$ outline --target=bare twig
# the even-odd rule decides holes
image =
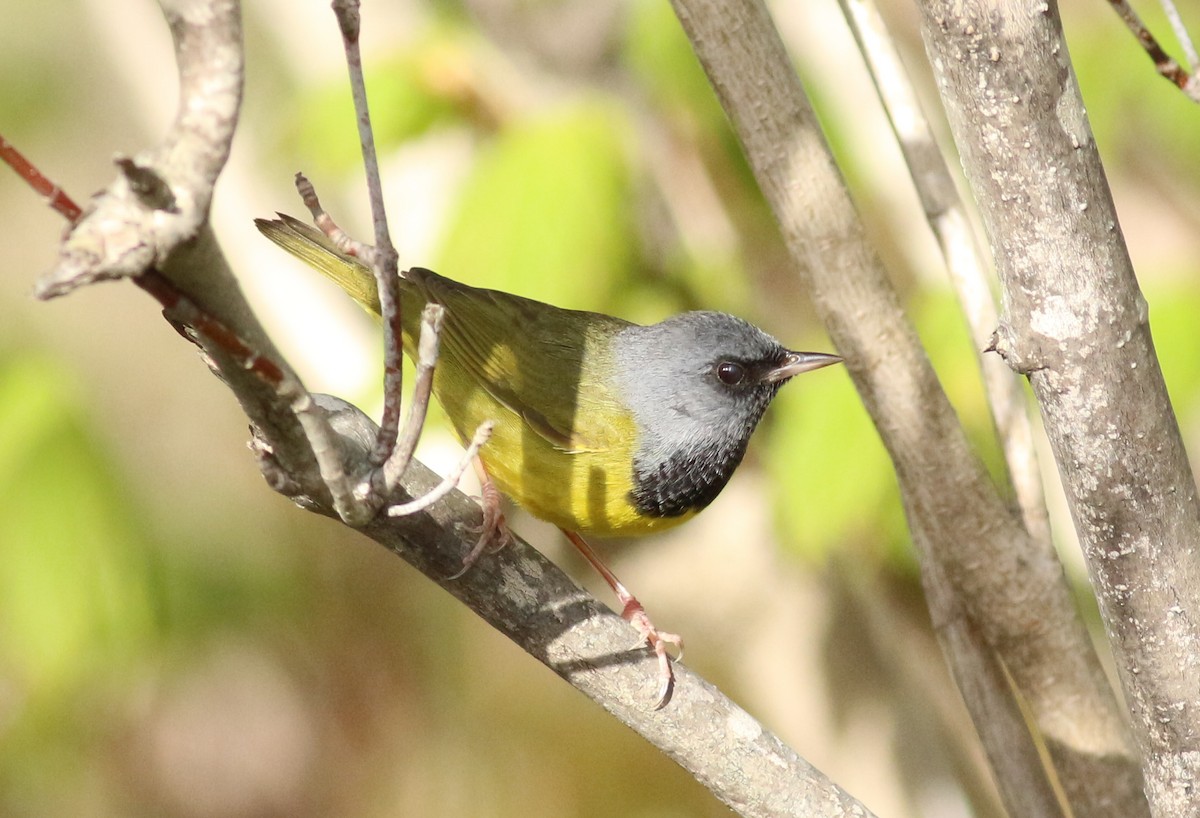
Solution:
[[[369,468],[357,487],[356,494],[363,508],[358,517],[364,520],[376,512],[395,488],[405,468],[411,460],[423,427],[432,393],[432,386],[445,310],[442,305],[431,303],[424,307],[417,349],[416,370],[417,377],[403,434],[398,437],[382,466]],[[302,173],[296,173],[296,186],[317,227],[342,252],[359,258],[370,257],[374,248],[357,240],[344,231],[323,207],[314,186]],[[370,295],[377,298],[380,294],[377,285]]]
[[[0,159],[6,163],[38,193],[47,199],[49,206],[73,224],[81,217],[82,210],[61,188],[46,177],[9,142],[0,135]]]
[[[419,498],[405,503],[390,506],[387,510],[389,516],[396,517],[417,513],[427,508],[456,489],[461,478],[477,457],[480,449],[490,437],[494,424],[489,420],[479,426],[456,466],[448,473],[438,485]],[[452,575],[451,579],[458,579],[462,574]]]
[[[342,34],[358,127],[374,227],[374,246],[367,259],[377,280],[384,331],[384,404],[378,439],[368,462],[381,467],[391,456],[397,437],[401,415],[403,349],[397,254],[390,237],[382,191],[382,186],[370,117],[359,43],[361,24],[358,0],[334,0],[332,7]],[[407,462],[398,465],[401,472]]]
[[[429,303],[423,309],[420,334],[417,347],[416,372],[407,420],[392,452],[383,466],[385,493],[389,493],[396,484],[413,455],[424,425],[432,393],[433,379],[438,353],[440,336],[446,310],[441,304]],[[486,441],[486,437],[476,445],[472,443],[476,450]]]
[[[993,418],[1022,517],[1031,536],[1049,547],[1051,536],[1043,486],[1034,443],[1032,427],[1019,381],[997,356],[984,354],[999,320],[990,283],[990,270],[944,157],[927,122],[906,70],[873,0],[839,0],[882,101],[930,225],[937,240],[975,346]]]
[[[1179,43],[1189,64],[1189,70],[1194,74],[1200,67],[1200,56],[1183,21],[1173,0],[1159,0],[1161,4]]]
[[[1176,85],[1194,102],[1200,102],[1200,80],[1167,54],[1154,36],[1145,25],[1127,0],[1109,0],[1110,4],[1122,19],[1152,60],[1158,73]],[[1184,29],[1184,35],[1180,38],[1189,54],[1195,54]],[[1178,18],[1177,13],[1172,18],[1173,25]],[[1196,58],[1192,55],[1194,69]],[[1176,30],[1182,30],[1181,24]]]
[[[362,259],[364,263],[370,265],[373,252],[373,247],[356,239],[341,228],[324,208],[312,182],[301,172],[296,172],[294,182],[303,203],[310,213],[314,224],[332,241],[337,248],[348,255]]]

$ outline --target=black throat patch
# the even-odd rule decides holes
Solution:
[[[675,517],[703,509],[712,502],[723,489],[745,454],[748,434],[740,440],[728,438],[718,440],[708,446],[693,451],[676,453],[667,460],[653,464],[648,464],[635,460],[633,472],[634,486],[629,495],[631,500],[640,513],[655,517]]]

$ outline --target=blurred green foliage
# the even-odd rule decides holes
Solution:
[[[370,97],[372,128],[378,150],[385,152],[438,127],[469,121],[485,122],[488,114],[477,107],[471,88],[475,51],[482,43],[459,26],[437,25],[414,43],[364,67],[365,79]],[[356,173],[360,168],[361,154],[352,99],[347,90],[345,77],[336,76],[304,96],[297,112],[282,110],[277,129],[286,154],[310,157],[316,169],[341,173]],[[320,151],[312,151],[314,145],[322,146]]]
[[[1083,91],[1089,119],[1106,162],[1117,170],[1135,174],[1151,174],[1161,171],[1167,164],[1191,184],[1200,182],[1200,158],[1195,150],[1195,135],[1200,125],[1200,107],[1193,103],[1171,82],[1157,75],[1152,61],[1132,35],[1115,39],[1109,25],[1067,26],[1065,31],[1073,60],[1073,65]],[[1142,4],[1136,9],[1139,16],[1169,54],[1179,60],[1183,56],[1160,5]]]
[[[3,697],[19,703],[0,740],[0,793],[42,788],[52,770],[68,776],[85,762],[91,740],[86,729],[90,709],[106,703],[112,682],[121,677],[159,635],[157,555],[144,536],[119,479],[113,476],[111,457],[96,442],[82,396],[70,387],[72,370],[45,355],[12,353],[0,356],[0,678],[4,679]],[[1,795],[0,811],[8,812]]]
[[[154,551],[145,541],[105,452],[95,443],[82,399],[69,388],[70,370],[43,356],[11,355],[0,361],[0,542],[4,543],[5,570],[0,573],[0,656],[33,693],[53,699],[73,693],[82,678],[120,657],[132,655],[156,631]]]
[[[598,713],[563,752],[557,725],[539,717],[547,704],[537,697],[502,711],[541,670],[489,672],[496,663],[524,661],[465,638],[465,614],[374,552],[328,547],[333,535],[262,492],[246,504],[263,511],[154,539],[111,451],[97,442],[99,424],[63,355],[28,352],[0,333],[0,813],[17,815],[57,788],[116,775],[99,761],[129,723],[138,671],[161,662],[168,683],[203,664],[205,643],[243,640],[303,691],[327,776],[322,793],[333,804],[355,803],[360,815],[389,814],[388,788],[428,772],[437,788],[452,790],[462,769],[485,790],[492,756],[520,765],[523,777],[491,784],[526,812],[551,803],[586,814],[722,815],[703,792],[633,751]],[[615,46],[598,65],[565,78],[534,48],[495,36],[456,3],[439,3],[414,37],[367,65],[376,139],[385,156],[442,133],[467,134],[471,152],[430,265],[453,277],[570,307],[605,310],[647,323],[688,307],[727,308],[762,324],[765,315],[786,316],[787,326],[770,328],[792,347],[828,349],[795,285],[777,230],[692,52],[667,3],[630,3],[613,34]],[[752,444],[746,468],[764,468],[781,546],[804,567],[822,566],[840,550],[909,578],[915,568],[890,462],[844,371],[828,369],[784,388]],[[1113,173],[1144,184],[1140,196],[1162,199],[1151,164],[1187,192],[1197,182],[1197,108],[1160,77],[1114,17],[1094,24],[1068,20],[1072,51],[1099,144]],[[340,73],[245,115],[259,152],[336,177],[358,177],[359,152],[351,105]],[[950,294],[901,269],[905,303],[983,461],[999,477],[1002,471],[970,343]],[[1180,258],[1167,269],[1141,269],[1161,363],[1188,437],[1200,427],[1200,347],[1194,339],[1200,296],[1194,258]],[[648,135],[690,157],[715,196],[726,244],[680,230],[656,186],[671,182]],[[33,133],[56,98],[79,99],[73,74],[46,70],[73,49],[52,42],[28,63],[37,67],[28,82],[0,84],[0,119]],[[200,814],[117,782],[145,814]],[[252,469],[235,438],[212,443],[243,458],[229,468]],[[830,138],[836,148],[856,124],[830,122]],[[865,189],[880,181],[851,166],[846,175]],[[96,815],[135,814],[117,797]],[[1184,220],[1196,218],[1194,196],[1176,205]],[[617,794],[607,801],[589,797],[597,781]],[[385,795],[350,794],[366,778]],[[624,785],[636,777],[651,780],[651,795]],[[223,543],[230,526],[246,532],[245,543]],[[835,99],[837,87],[815,87],[814,100]],[[289,814],[271,803],[246,815]],[[510,77],[522,87],[494,93]]]
[[[438,260],[438,270],[475,285],[514,292],[574,309],[595,308],[621,280],[637,255],[636,237],[631,218],[631,188],[627,158],[628,135],[621,110],[612,104],[595,101],[552,108],[548,113],[513,123],[482,148],[451,217]]]

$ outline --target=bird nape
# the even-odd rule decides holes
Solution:
[[[484,530],[456,577],[467,571],[487,549],[502,547],[510,538],[500,506],[501,491],[535,516],[557,525],[614,590],[624,616],[653,650],[659,663],[658,709],[669,701],[675,684],[668,645],[683,646],[680,637],[656,629],[642,606],[587,544],[582,535],[638,536],[669,528],[691,518],[715,499],[742,460],[750,436],[780,387],[794,376],[840,362],[838,355],[790,351],[757,327],[724,312],[690,311],[646,327],[599,313],[569,310],[507,293],[464,285],[419,267],[400,274],[404,352],[413,357],[419,335],[420,308],[433,301],[446,309],[432,391],[463,442],[483,421],[492,421],[494,432],[475,463],[483,489]],[[282,213],[278,220],[255,220],[259,230],[275,243],[331,279],[374,316],[380,311],[373,273],[358,259],[342,252],[320,231]]]

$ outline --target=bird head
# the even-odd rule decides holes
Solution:
[[[780,386],[794,376],[842,361],[837,355],[790,351],[772,337],[746,321],[721,312],[687,312],[650,326],[630,326],[616,337],[615,355],[620,391],[635,418],[640,433],[634,460],[634,502],[646,513],[671,517],[704,507],[720,492],[745,453],[747,442]]]

